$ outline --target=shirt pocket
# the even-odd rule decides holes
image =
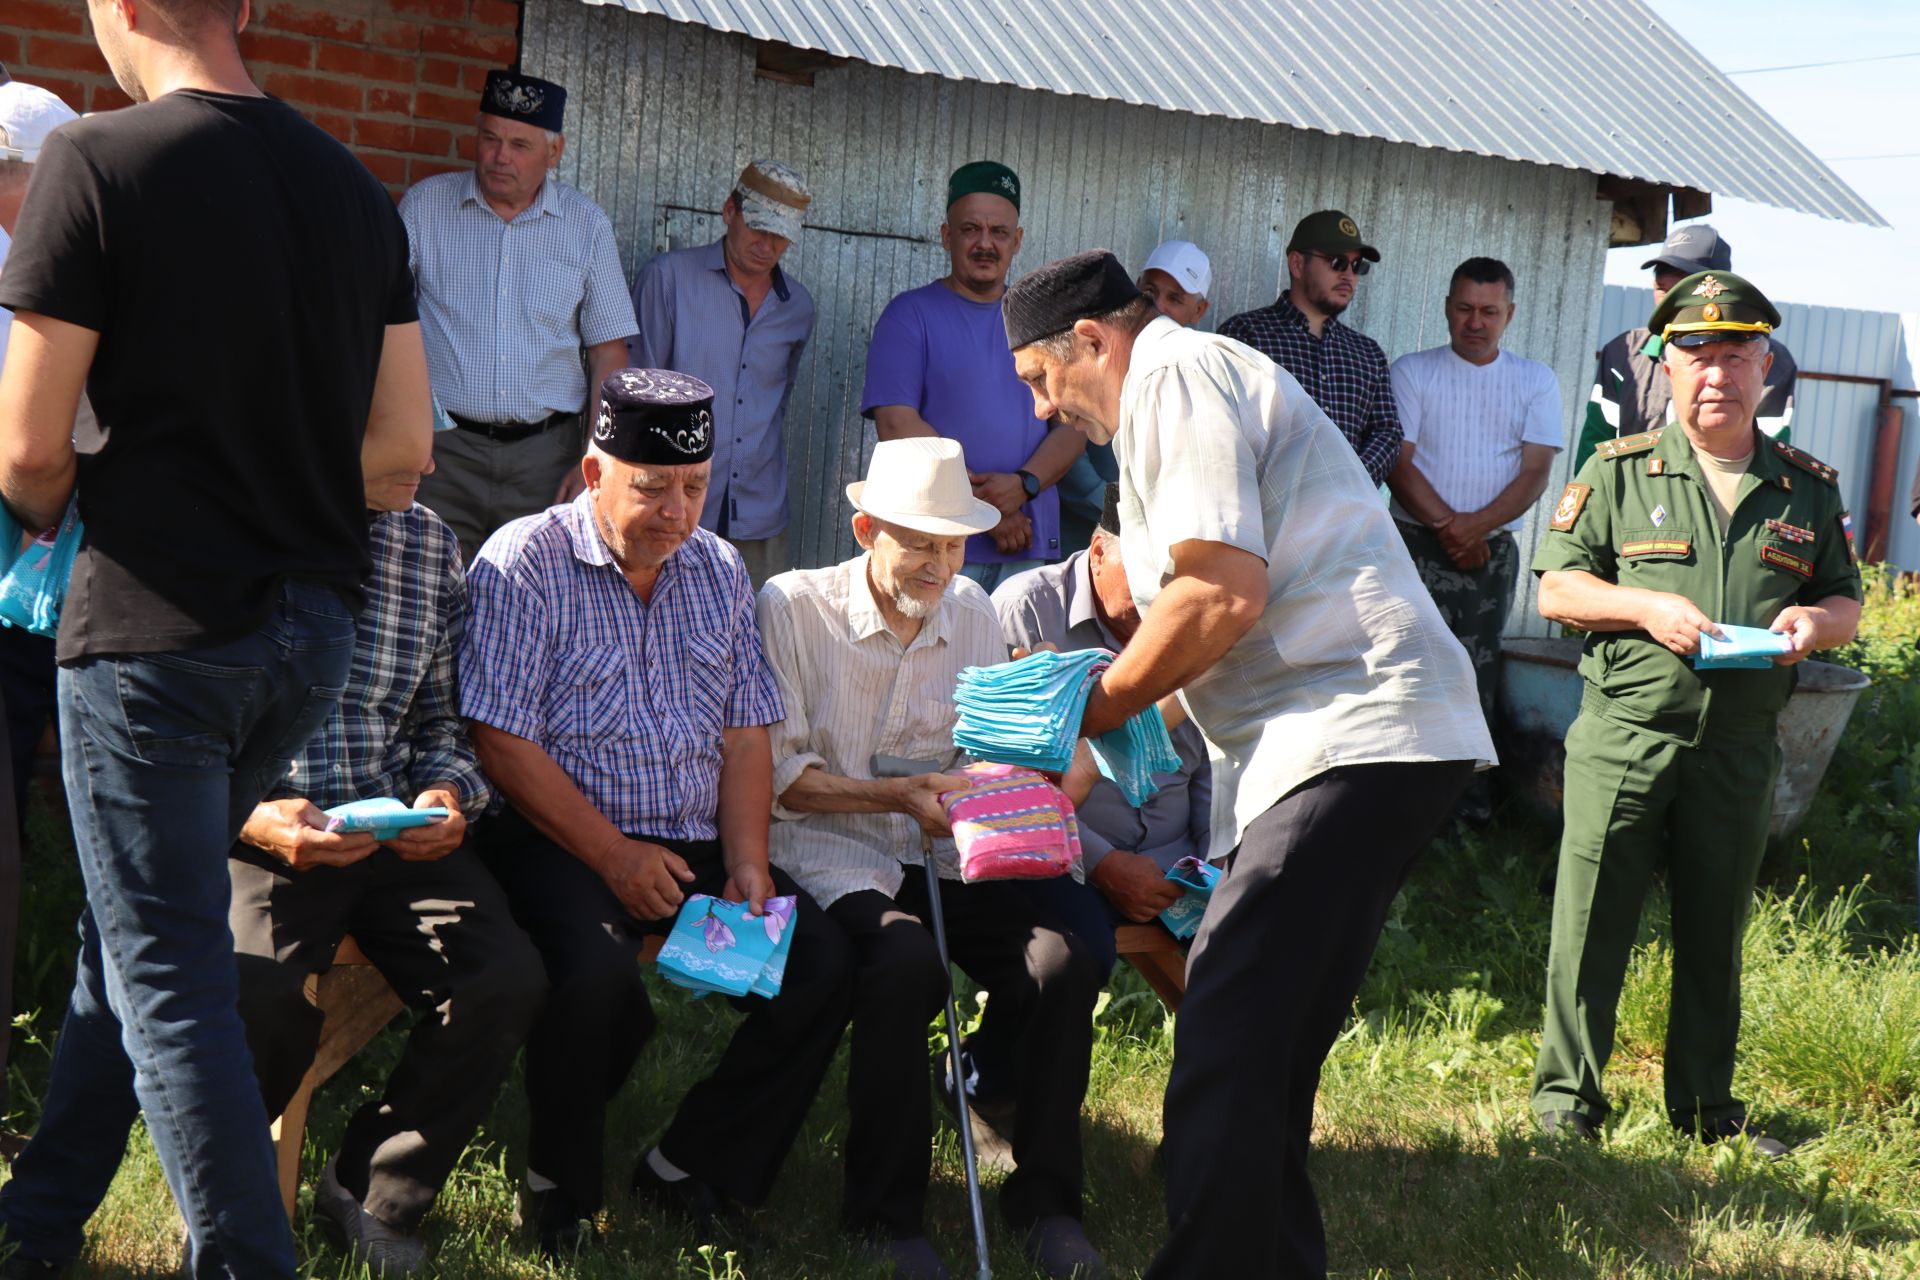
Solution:
[[[732,647],[724,637],[708,634],[694,634],[687,638],[688,670],[687,697],[695,731],[718,738],[725,725],[726,710],[735,684],[735,661]]]
[[[583,745],[633,737],[627,682],[628,654],[617,646],[564,651],[556,657],[547,689],[546,721],[553,738]]]
[[[1626,530],[1617,551],[1622,563],[1637,563],[1645,561],[1691,561],[1695,554],[1695,540],[1690,530],[1678,528],[1645,528]]]

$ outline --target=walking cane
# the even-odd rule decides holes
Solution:
[[[930,915],[946,991],[945,1010],[951,1076],[958,1115],[968,1198],[974,1235],[979,1280],[991,1280],[986,1226],[966,1094],[965,1076],[960,1055],[961,1034],[954,993],[932,836],[923,829],[921,835],[923,862],[927,884]],[[876,753],[869,762],[875,779],[907,777],[942,772],[938,761],[907,759]]]

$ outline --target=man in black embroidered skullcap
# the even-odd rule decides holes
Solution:
[[[713,452],[712,389],[679,372],[625,368],[606,378],[582,469],[585,488],[572,502],[511,522],[490,538],[469,573],[470,622],[460,661],[462,705],[482,764],[508,806],[475,837],[546,963],[550,999],[527,1044],[526,1082],[531,1112],[527,1182],[520,1206],[548,1253],[564,1253],[587,1239],[602,1197],[605,1112],[655,1025],[637,959],[647,935],[666,933],[687,893],[709,893],[760,907],[769,895],[798,895],[792,947],[780,995],[738,1003],[747,1014],[714,1074],[696,1085],[633,1176],[642,1197],[740,1245],[736,1208],[765,1199],[850,1015],[851,956],[844,934],[767,858],[772,770],[768,728],[786,712],[762,651],[747,574],[738,551],[699,524]]]
[[[1494,758],[1468,657],[1435,608],[1372,481],[1335,423],[1272,361],[1233,339],[1185,329],[1155,311],[1109,252],[1093,251],[1047,265],[1010,288],[1004,305],[1009,345],[1040,416],[1060,415],[1097,443],[1112,440],[1119,467],[1120,551],[1142,623],[1088,698],[1081,730],[1098,735],[1157,702],[1171,725],[1191,719],[1208,740],[1213,768],[1211,856],[1235,855],[1231,872],[1214,892],[1191,951],[1165,1110],[1169,1237],[1148,1276],[1323,1276],[1326,1240],[1306,1167],[1319,1069],[1347,1017],[1394,895],[1478,763]],[[1092,782],[1079,767],[1068,779],[1070,795]]]

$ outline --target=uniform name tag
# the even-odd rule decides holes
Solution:
[[[1813,572],[1813,562],[1774,546],[1762,545],[1759,550],[1760,559],[1764,563],[1796,574],[1809,579]]]
[[[1591,491],[1591,486],[1571,482],[1566,487],[1556,507],[1549,528],[1559,531],[1570,531],[1578,517]]]
[[[1620,548],[1620,555],[1629,558],[1656,556],[1686,556],[1690,550],[1690,539],[1683,536],[1664,536],[1665,537],[1635,539],[1624,542]]]
[[[1799,543],[1812,543],[1815,539],[1815,532],[1778,519],[1770,518],[1765,521],[1766,530],[1788,541]]]

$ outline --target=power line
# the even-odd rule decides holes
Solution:
[[[1920,57],[1920,50],[1908,52],[1870,56],[1800,64],[1795,64],[1728,71],[1726,75],[1745,75],[1819,68],[1916,57]]]
[[[1870,161],[1920,158],[1920,152],[1908,152],[1906,153],[1893,153],[1839,157],[1824,157],[1820,158],[1823,163],[1830,163],[1860,161]]]

